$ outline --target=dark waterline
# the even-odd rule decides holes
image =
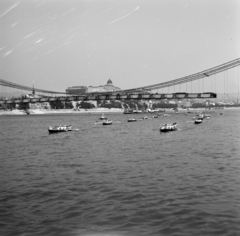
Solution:
[[[0,235],[19,235],[23,236],[36,235],[109,235],[114,236],[165,235],[240,235],[240,110],[224,110],[224,114],[220,115],[218,111],[212,112],[210,119],[205,119],[202,124],[196,125],[192,122],[192,115],[174,114],[170,116],[128,123],[126,115],[114,113],[106,115],[114,121],[112,126],[95,125],[95,121],[99,119],[99,114],[11,116],[1,116],[1,129],[0,144],[1,149],[0,182]],[[47,130],[48,125],[71,124],[79,130],[70,132],[49,135]],[[159,124],[178,122],[178,131],[163,134],[159,132]],[[143,115],[134,115],[139,118]]]

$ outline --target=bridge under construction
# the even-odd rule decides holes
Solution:
[[[196,73],[191,75],[161,83],[140,87],[112,92],[107,92],[95,93],[79,95],[69,94],[61,92],[51,91],[25,86],[0,79],[0,86],[5,87],[28,91],[41,95],[40,97],[35,96],[31,97],[19,98],[4,99],[0,100],[0,104],[35,103],[58,101],[88,101],[92,100],[96,101],[101,100],[146,100],[177,99],[209,99],[218,97],[216,92],[200,92],[202,93],[182,92],[182,91],[174,93],[158,93],[158,89],[169,88],[174,86],[174,90],[176,85],[186,84],[187,89],[187,83],[191,83],[196,80],[204,82],[204,78],[211,79],[213,75],[223,72],[227,72],[231,69],[240,66],[240,58],[237,59],[233,60],[215,67]],[[226,85],[225,78],[225,73],[224,76],[224,86]],[[211,89],[212,87],[212,79],[211,81]],[[239,77],[238,82],[239,84]]]

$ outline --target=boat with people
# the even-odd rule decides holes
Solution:
[[[137,120],[136,119],[132,117],[133,118],[128,118],[128,122],[136,122]]]
[[[99,119],[100,120],[107,120],[107,118],[104,114],[104,112]]]
[[[49,126],[48,130],[50,134],[51,133],[55,133],[64,132],[73,131],[72,126],[73,125],[65,125],[61,126]]]
[[[198,124],[202,123],[203,120],[201,119],[198,119],[194,120],[195,125],[196,124]]]
[[[173,131],[177,130],[177,123],[175,122],[171,124],[165,124],[161,126],[160,127],[160,132],[166,132]]]
[[[204,119],[204,115],[202,114],[195,114],[197,115],[193,117],[193,120],[203,120]]]
[[[202,119],[203,121],[204,117],[204,114],[200,113],[201,114],[197,114],[197,119]]]
[[[112,125],[112,120],[105,120],[101,123],[104,125]]]

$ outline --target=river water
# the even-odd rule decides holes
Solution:
[[[204,119],[202,124],[195,125],[192,121],[193,115],[171,114],[171,116],[144,120],[131,123],[127,122],[127,115],[116,113],[106,114],[108,118],[113,120],[113,125],[105,126],[95,123],[101,114],[79,114],[12,116],[1,116],[0,156],[0,236],[6,236],[18,235],[25,236],[33,235],[74,236],[111,236],[204,235],[240,235],[240,110],[225,110],[221,116],[220,111],[210,112],[211,119]],[[48,125],[72,124],[78,131],[55,134],[48,134]],[[178,122],[178,131],[167,133],[159,133],[159,125],[171,122]],[[143,117],[139,113],[136,117]]]

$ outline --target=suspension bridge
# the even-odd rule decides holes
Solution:
[[[176,79],[152,85],[123,90],[112,92],[107,92],[95,93],[79,95],[69,94],[62,92],[50,91],[22,85],[10,82],[6,80],[0,79],[0,85],[2,88],[2,94],[4,94],[3,89],[6,93],[6,88],[41,95],[38,97],[25,97],[17,98],[11,97],[11,92],[9,97],[2,96],[0,100],[0,104],[36,103],[56,101],[63,101],[68,102],[68,101],[111,100],[126,100],[130,99],[137,100],[147,100],[154,99],[152,100],[169,99],[189,99],[202,98],[204,99],[217,98],[216,83],[218,84],[221,79],[224,93],[228,92],[228,87],[230,78],[234,73],[236,78],[235,84],[238,86],[237,91],[239,95],[239,72],[240,58],[228,62],[203,71]],[[193,87],[203,90],[198,92],[193,91]],[[204,87],[213,91],[211,92],[204,92]],[[185,89],[181,86],[185,84]]]

